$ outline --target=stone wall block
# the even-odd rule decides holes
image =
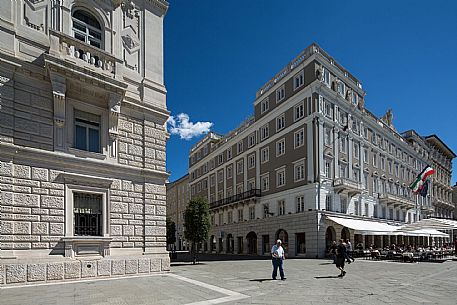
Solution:
[[[166,206],[156,206],[156,211],[155,211],[156,213],[154,214],[159,215],[164,215],[162,216],[166,215]]]
[[[41,207],[44,208],[63,209],[64,209],[64,199],[63,197],[47,196],[41,196]]]
[[[138,272],[141,273],[149,273],[150,271],[150,259],[148,258],[140,258],[138,261]]]
[[[28,264],[27,267],[27,281],[31,282],[38,281],[45,281],[46,279],[46,264],[42,263],[38,264]]]
[[[62,263],[48,263],[47,268],[47,280],[60,280],[64,279],[64,264]]]
[[[122,226],[120,225],[111,225],[111,235],[114,236],[121,236],[122,234]]]
[[[111,205],[111,212],[118,213],[128,213],[128,204],[126,203],[116,202],[112,202]]]
[[[1,224],[0,229],[1,236],[2,235],[12,235],[14,232],[14,222],[10,221],[3,221],[3,219],[0,223]]]
[[[39,195],[31,194],[26,194],[14,193],[13,196],[13,200],[12,205],[18,206],[35,207],[39,207]]]
[[[32,179],[35,180],[45,181],[49,181],[49,170],[44,168],[32,168]]]
[[[16,221],[18,222],[14,222],[13,230],[14,234],[31,234],[31,224],[32,223],[28,222]]]
[[[161,259],[159,258],[151,258],[150,261],[150,271],[153,272],[159,272],[161,269]]]
[[[0,285],[3,285],[5,282],[5,274],[4,276],[5,272],[4,274],[5,270],[5,266],[4,264],[0,264]],[[148,266],[149,268],[149,265]]]
[[[91,261],[81,261],[81,277],[83,278],[92,277],[96,277],[97,275],[97,261],[93,260],[89,260]]]
[[[156,154],[156,159],[158,160],[165,161],[166,159],[166,153],[163,151],[161,151],[157,150],[155,154]]]
[[[138,272],[138,260],[136,259],[128,259],[125,261],[126,269],[126,274],[137,274]]]
[[[170,259],[169,257],[165,257],[161,259],[162,261],[162,271],[169,271],[170,269]]]
[[[135,204],[131,203],[130,205],[129,203],[129,213],[132,214],[142,214],[143,212],[143,205],[141,204]]]
[[[12,163],[4,162],[0,161],[0,176],[6,176],[10,177],[13,176],[13,167]]]
[[[132,225],[124,225],[123,228],[123,235],[126,236],[130,236],[134,235],[134,226]]]
[[[155,215],[155,207],[154,205],[146,204],[145,207],[145,214],[154,215]]]
[[[30,166],[29,166],[14,164],[13,169],[13,176],[17,178],[21,178],[30,179],[31,177],[31,170]]]
[[[65,262],[65,268],[64,275],[65,279],[76,279],[81,277],[81,262],[79,261],[68,261],[70,262]]]
[[[122,190],[125,191],[133,191],[133,185],[131,181],[122,181]]]
[[[110,276],[111,274],[111,260],[99,260],[98,262],[97,260],[98,267],[97,265],[98,271],[98,275],[101,276]]]
[[[166,195],[166,189],[165,185],[153,184],[149,183],[145,183],[145,189],[146,193],[161,195]]]
[[[63,236],[64,234],[64,224],[62,223],[50,223],[50,230],[49,228],[50,235],[54,235]]]
[[[26,265],[24,264],[9,264],[11,265],[6,265],[6,282],[7,284],[16,283],[22,283],[26,282],[26,278],[27,274],[26,269]]]
[[[112,260],[112,275],[124,275],[125,273],[125,260]]]

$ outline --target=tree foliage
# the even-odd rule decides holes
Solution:
[[[184,235],[186,240],[192,243],[194,249],[196,244],[204,241],[208,238],[208,234],[210,229],[210,221],[209,206],[206,200],[202,198],[197,198],[190,201],[184,213]]]
[[[176,241],[176,225],[174,221],[172,221],[168,216],[166,219],[166,232],[167,244],[174,244]]]

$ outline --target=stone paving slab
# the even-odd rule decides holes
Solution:
[[[271,262],[267,260],[222,261],[203,262],[197,265],[185,264],[172,265],[172,274],[89,282],[0,289],[0,305],[24,305],[83,304],[87,305],[174,304],[189,304],[196,305],[219,304],[341,304],[456,304],[457,278],[457,262],[447,262],[439,264],[423,263],[402,263],[379,261],[359,260],[347,266],[347,275],[342,279],[335,277],[338,273],[334,265],[325,260],[290,259],[284,263],[287,281],[271,281]]]

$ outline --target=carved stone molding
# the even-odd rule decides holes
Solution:
[[[115,93],[110,93],[109,100],[109,133],[111,138],[113,139],[117,138],[118,134],[118,127],[119,117],[121,106],[121,104],[123,97],[122,95]]]
[[[65,77],[57,74],[51,74],[51,81],[53,93],[54,109],[54,123],[60,128],[64,127],[65,123],[65,104],[66,82]]]

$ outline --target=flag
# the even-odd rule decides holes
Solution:
[[[435,171],[433,168],[428,165],[424,168],[424,169],[417,177],[415,181],[409,186],[412,190],[414,193],[418,193],[424,186],[424,184],[427,178],[431,175],[435,173]]]
[[[426,197],[428,192],[429,181],[427,180],[426,180],[423,185],[419,192],[419,193],[422,197]]]

